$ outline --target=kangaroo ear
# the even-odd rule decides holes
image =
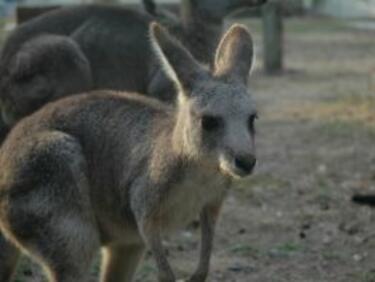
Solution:
[[[252,38],[246,27],[236,24],[230,28],[222,38],[216,52],[213,72],[215,76],[222,77],[228,77],[232,79],[238,80],[242,83],[247,84],[248,77],[254,61],[254,47]]]
[[[191,92],[193,83],[203,75],[204,69],[193,57],[189,51],[179,42],[170,35],[162,26],[155,22],[150,25],[150,33],[152,45],[155,52],[160,61],[163,68],[166,74],[175,84],[179,93],[187,95]]]

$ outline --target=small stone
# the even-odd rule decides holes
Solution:
[[[330,244],[332,242],[332,238],[328,236],[325,236],[323,239],[323,243],[326,244]]]
[[[353,257],[354,261],[359,262],[360,262],[364,259],[363,258],[361,255],[357,254],[356,253]]]
[[[340,230],[347,233],[349,235],[353,235],[351,236],[358,234],[361,230],[361,225],[357,223],[346,223],[344,222],[340,224],[339,227]]]
[[[318,173],[322,174],[326,174],[327,172],[327,166],[324,164],[320,164],[322,165],[319,165],[317,170],[318,172]]]
[[[229,271],[234,272],[242,272],[244,269],[244,267],[238,264],[237,264],[230,266],[228,269]]]
[[[353,239],[356,244],[363,244],[365,240],[364,238],[359,236],[355,236],[354,239]]]
[[[311,224],[309,223],[303,223],[301,227],[303,230],[307,230],[311,228]]]
[[[188,231],[186,231],[182,233],[182,236],[187,239],[189,239],[193,237],[193,233]]]
[[[238,234],[242,235],[245,234],[246,234],[247,230],[245,228],[241,228],[240,230],[239,228]]]

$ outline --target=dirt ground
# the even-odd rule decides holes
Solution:
[[[262,73],[260,59],[251,81],[251,88],[258,102],[260,118],[257,127],[257,139],[259,166],[253,177],[234,186],[226,202],[218,228],[209,282],[244,282],[375,282],[375,210],[353,205],[349,199],[354,192],[375,192],[375,89],[371,89],[371,70],[375,71],[375,32],[351,29],[338,22],[325,19],[290,19],[286,21],[285,46],[285,59],[286,73],[280,76],[268,77]],[[170,260],[180,277],[185,278],[192,272],[198,257],[198,229],[191,228],[166,241],[169,251]],[[155,266],[149,255],[138,271],[137,282],[155,281]],[[24,262],[19,271],[18,282],[39,281],[39,275],[30,273],[28,264]],[[259,54],[261,59],[261,34],[259,21],[254,20],[247,22],[255,35]]]

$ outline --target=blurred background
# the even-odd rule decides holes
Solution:
[[[227,19],[227,23],[240,22],[248,26],[255,37],[258,59],[249,85],[259,105],[260,117],[257,128],[257,139],[259,166],[254,177],[235,186],[226,202],[218,228],[210,281],[303,282],[375,282],[375,212],[369,208],[356,206],[349,201],[353,193],[375,193],[375,0],[276,0],[261,9],[239,12]],[[119,1],[29,0],[16,1],[2,0],[0,5],[1,23],[1,42],[16,25],[17,9],[97,2],[105,4],[140,5],[138,0]],[[197,226],[191,226],[187,231],[166,241],[169,248],[171,260],[180,274],[188,275],[196,264],[198,237]],[[137,281],[153,281],[155,270],[152,260],[147,259],[140,269]],[[25,261],[19,272],[19,281],[40,281],[37,275],[28,270],[29,263]],[[180,1],[157,0],[156,2],[176,11]]]

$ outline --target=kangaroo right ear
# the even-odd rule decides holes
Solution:
[[[187,49],[179,42],[170,35],[162,26],[155,22],[150,25],[150,31],[151,41],[156,54],[160,61],[165,72],[169,78],[173,81],[180,94],[190,95],[189,94],[192,89],[193,83],[202,76],[205,72],[203,68],[195,59]]]
[[[249,74],[253,64],[254,58],[254,47],[252,38],[246,27],[236,24],[229,29],[223,37],[217,49],[214,65],[214,75],[220,77],[228,77],[246,84],[248,79]]]

